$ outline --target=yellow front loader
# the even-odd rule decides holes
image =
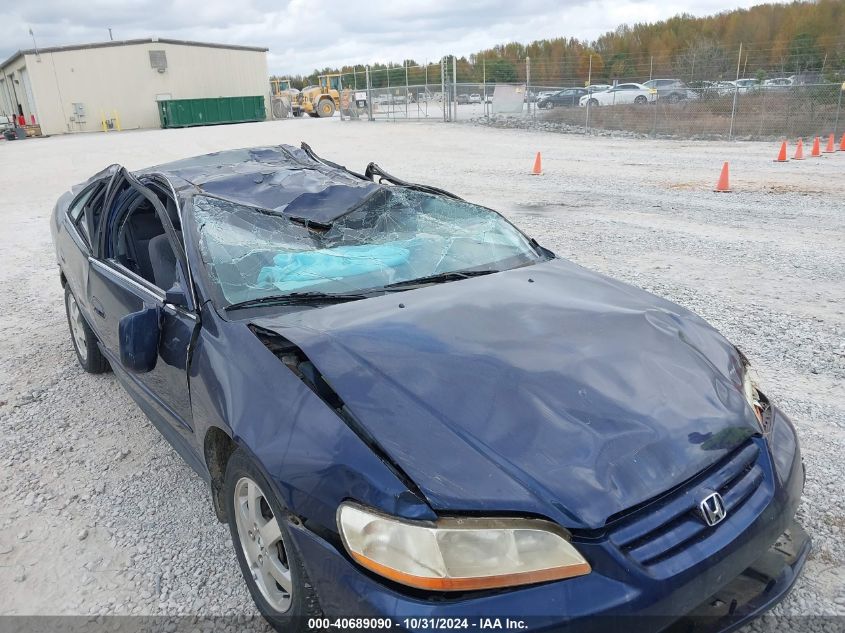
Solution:
[[[303,89],[300,95],[302,110],[313,117],[331,117],[340,106],[341,75],[337,74],[319,75],[319,85],[309,86]]]

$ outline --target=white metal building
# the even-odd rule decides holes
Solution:
[[[24,115],[28,125],[34,118],[44,134],[103,130],[104,120],[108,129],[119,125],[122,129],[159,127],[160,123],[156,101],[166,99],[248,96],[263,96],[267,106],[269,96],[267,48],[205,43],[165,39],[151,38],[19,51],[0,64],[0,114]]]

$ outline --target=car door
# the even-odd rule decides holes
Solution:
[[[95,227],[98,220],[109,181],[114,171],[111,167],[98,174],[74,196],[65,210],[57,210],[63,217],[56,218],[57,230],[55,238],[59,265],[71,290],[88,322],[91,313],[87,298],[88,274],[89,266],[88,259],[92,256],[94,244],[91,236],[96,234]]]
[[[615,104],[626,104],[633,103],[635,98],[640,92],[634,84],[619,84],[615,90]]]
[[[183,247],[164,207],[154,193],[121,168],[110,183],[99,231],[98,256],[90,259],[88,298],[94,314],[92,326],[113,369],[129,392],[170,440],[188,440],[193,434],[188,378],[188,362],[190,347],[199,324],[187,282],[188,277]],[[174,282],[171,288],[163,288],[118,260],[114,240],[115,222],[121,220],[128,200],[137,200],[139,195],[142,203],[153,208],[172,251],[175,267]],[[156,362],[153,370],[143,373],[135,372],[121,362],[119,331],[122,317],[155,307],[159,314],[160,332]]]

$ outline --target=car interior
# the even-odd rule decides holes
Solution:
[[[118,203],[122,208],[116,216],[116,220],[112,226],[111,253],[115,260],[128,269],[163,290],[169,290],[177,281],[177,258],[165,233],[164,227],[151,202],[134,188],[129,187],[118,198]],[[181,227],[175,203],[170,196],[156,186],[150,186],[165,208],[181,242]]]

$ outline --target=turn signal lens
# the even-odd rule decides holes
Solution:
[[[570,543],[564,531],[553,523],[534,519],[456,518],[442,519],[435,522],[410,522],[381,514],[352,503],[343,503],[338,510],[338,523],[345,548],[354,560],[366,568],[393,581],[416,588],[437,591],[462,591],[521,585],[561,579],[587,574],[591,571],[590,565]]]

